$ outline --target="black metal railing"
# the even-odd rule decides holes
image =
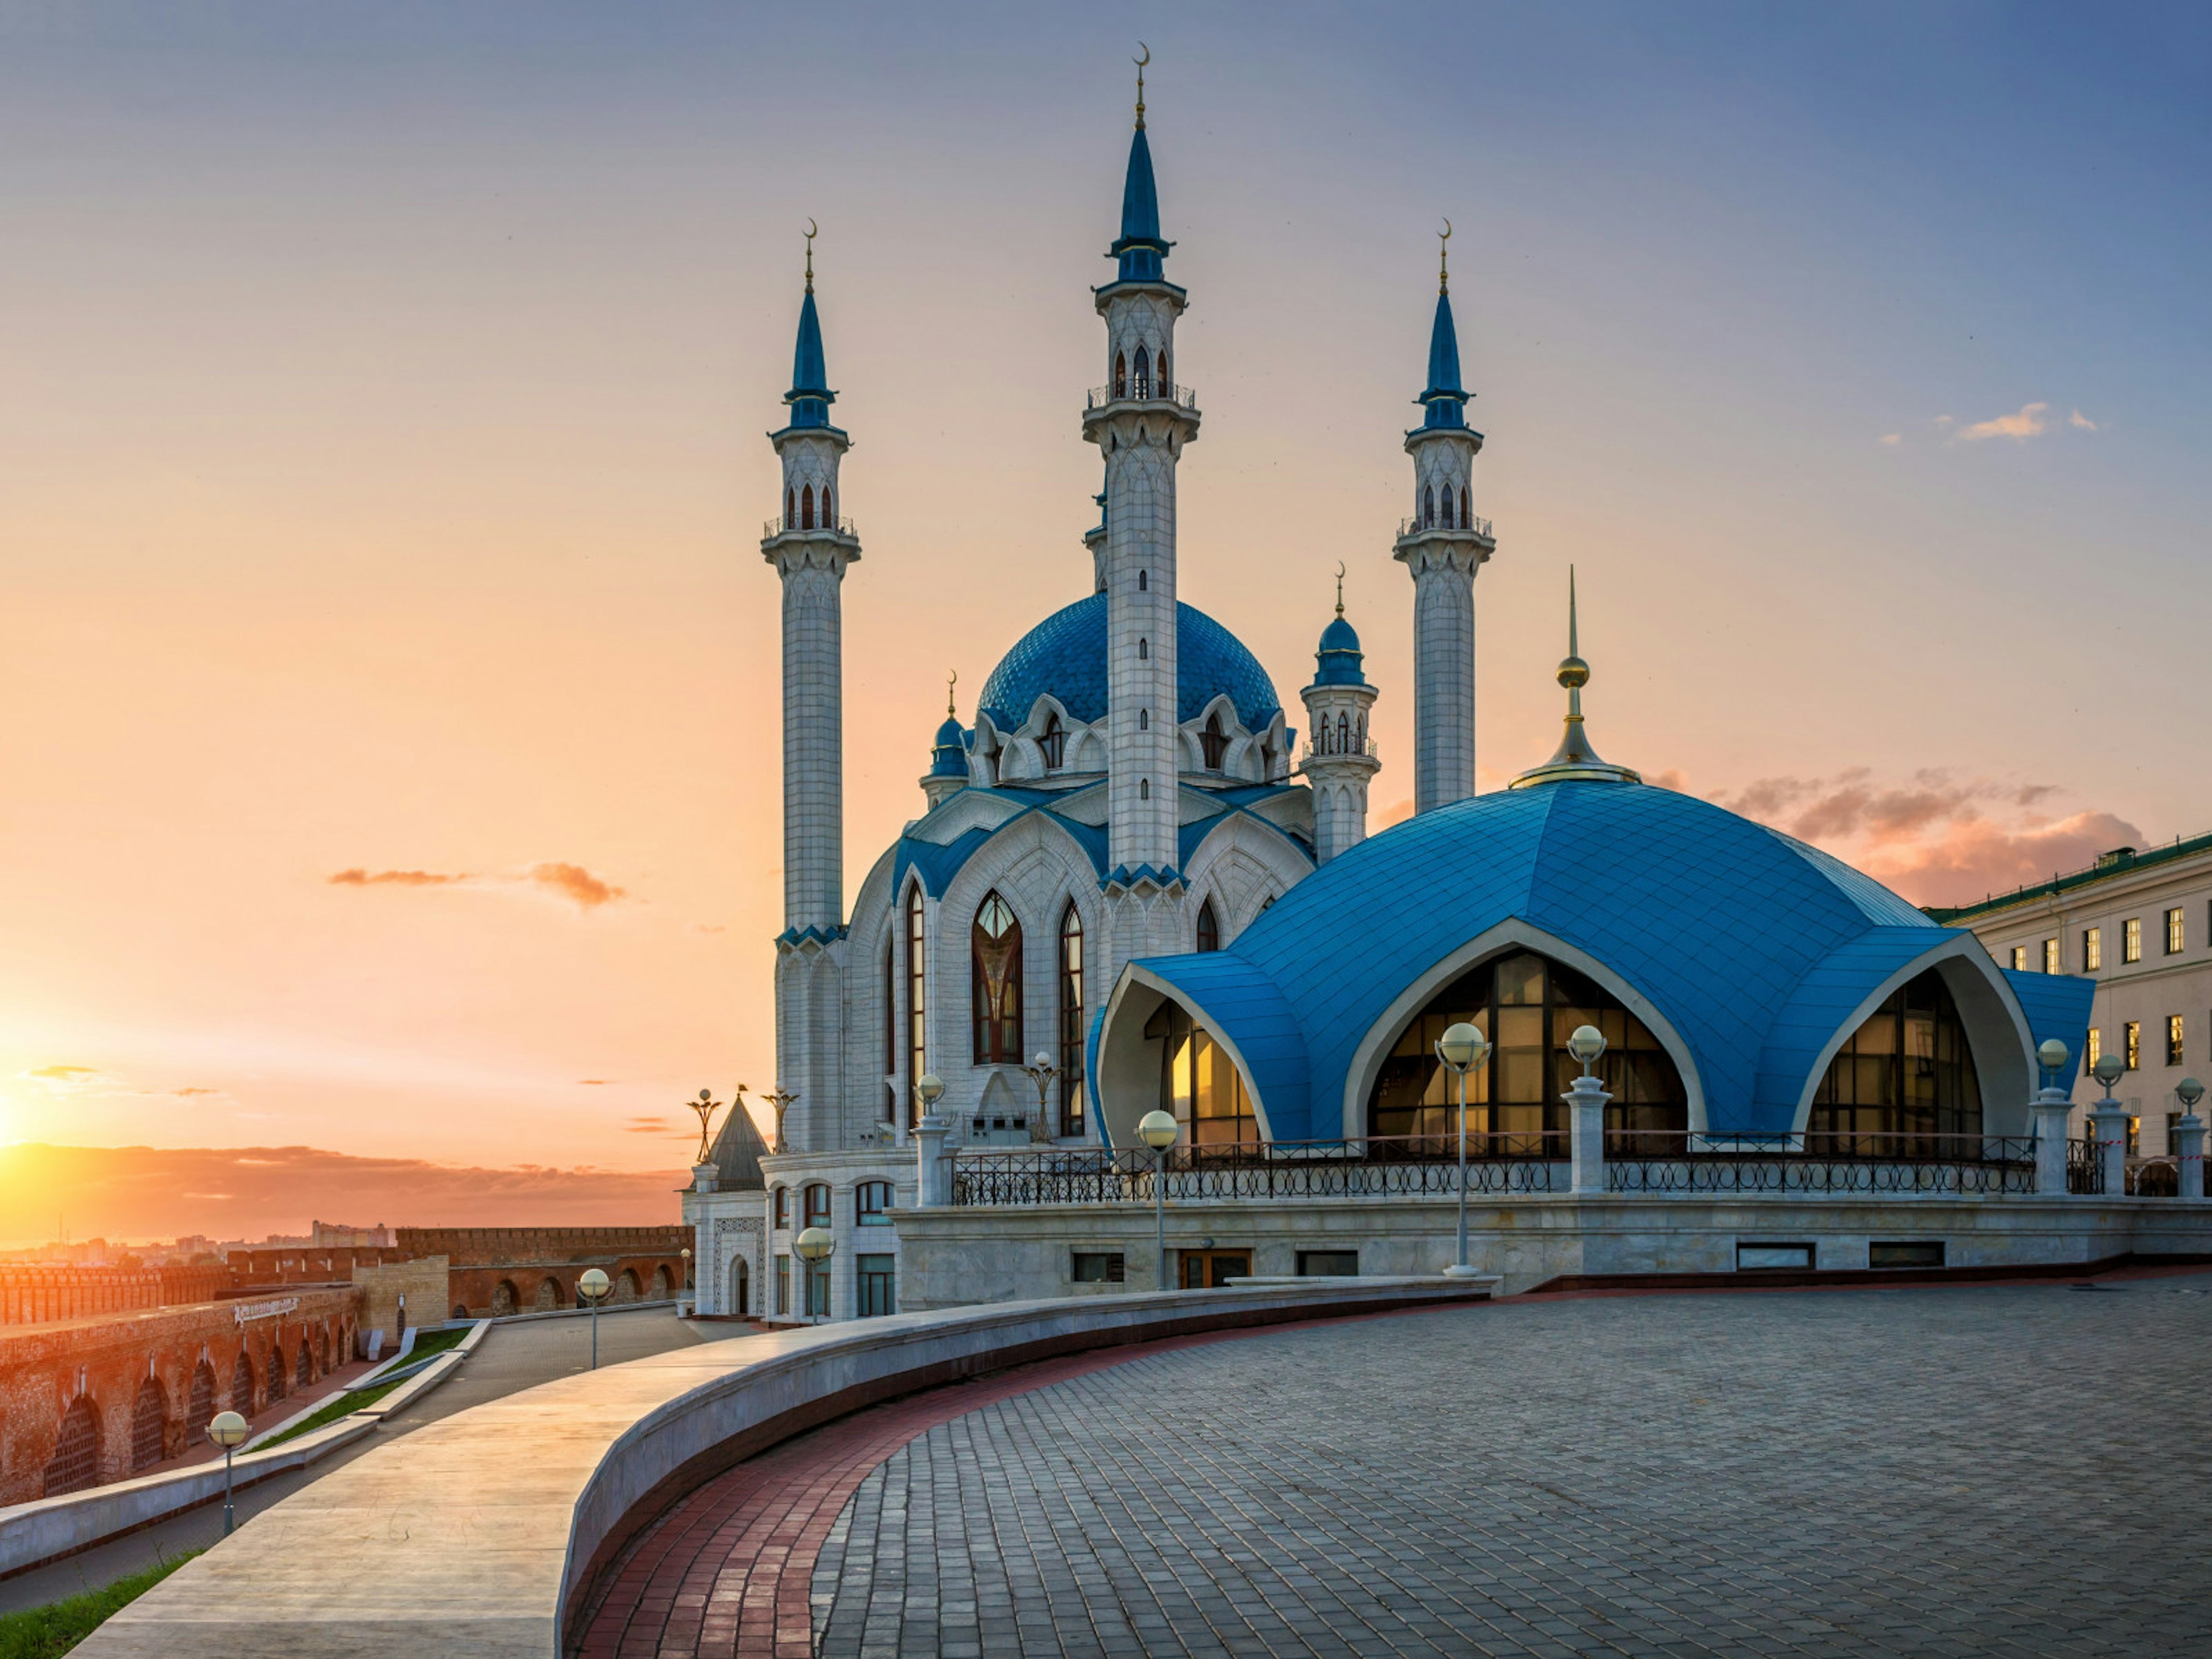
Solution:
[[[1629,1131],[1609,1135],[1605,1168],[1607,1191],[1633,1193],[2027,1194],[2036,1190],[2034,1142],[2032,1139],[1975,1135],[1811,1133],[1753,1141],[1680,1132]]]
[[[1435,517],[1413,517],[1401,520],[1398,534],[1401,539],[1433,530],[1450,531],[1455,529],[1468,530],[1487,539],[1494,539],[1492,520],[1474,515],[1465,523],[1459,523],[1449,516],[1438,515]]]
[[[1442,1135],[1345,1141],[1181,1146],[1169,1151],[1157,1176],[1170,1201],[1351,1196],[1453,1196],[1458,1192],[1456,1136]],[[1146,1150],[964,1148],[954,1155],[951,1193],[955,1206],[994,1206],[1085,1203],[1152,1203],[1155,1196],[1155,1155]],[[1568,1135],[1558,1131],[1469,1135],[1467,1189],[1471,1195],[1565,1191]]]
[[[1097,410],[1112,403],[1133,402],[1168,403],[1186,410],[1195,410],[1195,388],[1161,380],[1133,377],[1121,383],[1091,389],[1086,395],[1086,410]]]
[[[2069,1194],[2096,1195],[2104,1193],[2104,1171],[2099,1143],[2093,1139],[2069,1139],[2067,1143],[2067,1190]]]
[[[803,516],[797,520],[781,517],[764,521],[763,539],[770,539],[787,533],[832,533],[847,538],[857,538],[854,520],[842,515],[833,519],[823,514],[810,520]]]

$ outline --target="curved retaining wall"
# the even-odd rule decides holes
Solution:
[[[684,1349],[554,1382],[447,1418],[338,1469],[258,1516],[113,1618],[78,1650],[83,1658],[331,1659],[385,1651],[559,1659],[566,1626],[627,1539],[681,1492],[779,1440],[873,1401],[1042,1358],[1183,1334],[1482,1299],[1495,1280],[1334,1280],[982,1306],[746,1337]]]

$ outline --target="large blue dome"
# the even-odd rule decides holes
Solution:
[[[2017,1054],[1978,1054],[1986,1098],[2026,1100],[2032,1042],[2057,1034],[2079,1052],[2093,987],[2075,978],[1997,970],[1972,935],[1945,928],[1873,880],[1814,848],[1690,795],[1632,782],[1569,781],[1480,795],[1416,817],[1353,847],[1301,882],[1218,953],[1145,959],[1127,970],[1167,989],[1232,1045],[1264,1103],[1276,1139],[1328,1139],[1364,1130],[1343,1121],[1361,1066],[1409,993],[1489,940],[1519,932],[1538,949],[1581,954],[1639,996],[1680,1040],[1679,1064],[1713,1132],[1786,1133],[1826,1044],[1875,989],[1915,964],[1966,956],[1987,988],[1984,1028],[2033,1033]]]
[[[1011,730],[1026,720],[1037,697],[1049,692],[1076,719],[1088,723],[1103,719],[1108,708],[1108,595],[1097,592],[1052,615],[1018,641],[992,672],[978,702],[1001,730]],[[1218,694],[1227,693],[1248,731],[1263,731],[1282,708],[1267,673],[1241,642],[1218,622],[1188,604],[1177,603],[1177,722],[1195,720]]]

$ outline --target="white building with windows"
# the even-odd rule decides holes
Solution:
[[[2129,1111],[2130,1159],[2169,1164],[2177,1154],[2174,1129],[2185,1110],[2174,1090],[2186,1076],[2212,1079],[2212,834],[2151,848],[2121,848],[2100,854],[2092,866],[1969,906],[1931,910],[1937,921],[1971,929],[2002,965],[2016,970],[2077,975],[2095,981],[2087,1042],[2088,1064],[2106,1051],[2119,1054],[2127,1068],[2113,1092]],[[2085,1077],[2075,1085],[2076,1133],[2099,1091]]]

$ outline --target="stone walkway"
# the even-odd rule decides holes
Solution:
[[[2201,1460],[2212,1413],[2212,1274],[2065,1285],[1553,1299],[1273,1329],[1053,1362],[859,1413],[743,1465],[688,1498],[642,1540],[586,1632],[584,1651],[598,1656],[831,1656],[835,1659],[1170,1655],[2074,1656],[2212,1654],[2212,1481]]]

